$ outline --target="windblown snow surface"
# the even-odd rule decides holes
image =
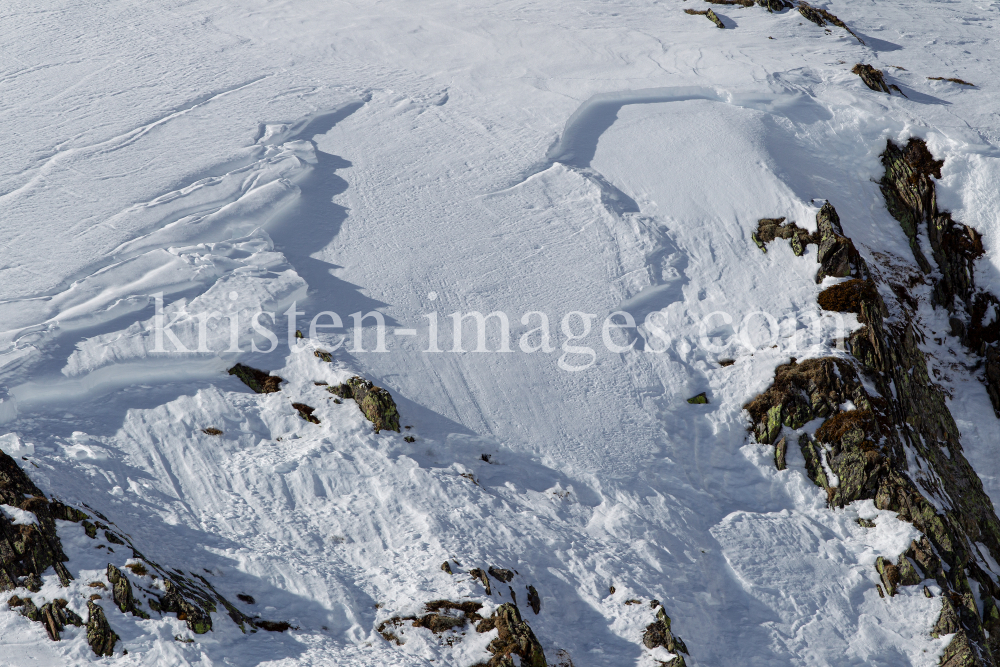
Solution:
[[[160,564],[201,574],[247,614],[291,623],[293,630],[244,634],[222,613],[209,634],[194,636],[172,615],[143,620],[103,606],[121,641],[113,658],[95,658],[79,628],[57,643],[15,611],[0,610],[0,663],[7,665],[468,665],[487,660],[491,634],[470,631],[451,647],[428,630],[404,628],[400,646],[375,631],[389,617],[418,613],[429,599],[479,600],[488,612],[515,594],[551,665],[651,667],[670,655],[641,644],[652,598],[662,602],[689,651],[688,665],[934,665],[950,637],[930,638],[941,603],[910,586],[893,598],[879,598],[873,561],[901,553],[917,531],[866,500],[832,512],[792,450],[787,471],[775,471],[771,447],[752,444],[742,406],[770,384],[776,366],[790,359],[845,354],[834,341],[855,323],[817,310],[815,245],[799,258],[782,242],[761,254],[749,238],[758,218],[784,216],[811,230],[821,203],[830,200],[861,252],[910,257],[906,236],[886,210],[876,183],[884,141],[920,136],[946,165],[937,189],[942,206],[985,235],[980,284],[1000,293],[1000,3],[986,0],[834,0],[825,6],[859,34],[813,25],[796,12],[714,5],[726,29],[684,12],[698,0],[346,2],[9,0],[0,11],[0,125],[6,138],[0,164],[0,444],[48,495],[101,511]],[[949,373],[948,388],[965,450],[993,499],[1000,499],[999,429],[983,385],[959,366],[955,342],[926,349]],[[110,560],[122,567],[130,554],[87,538],[78,524],[60,523],[76,612]],[[391,391],[408,431],[376,433],[352,401],[336,403],[318,382],[338,383],[356,373]],[[457,352],[450,313],[507,314],[511,351],[501,353],[495,328],[479,353],[472,319]],[[224,371],[238,360],[287,379],[280,393],[257,395]],[[881,68],[906,96],[874,93],[849,69],[860,61]],[[495,581],[490,596],[467,571],[492,565],[517,571],[510,587]],[[377,351],[375,316],[357,339],[350,314],[374,311],[386,319],[384,351]],[[279,341],[270,353],[251,321],[259,310]],[[345,328],[307,331],[322,310],[338,313]],[[524,352],[542,343],[534,310],[549,317],[551,351]],[[294,303],[305,338],[287,345],[287,311]],[[155,341],[157,301],[177,340]],[[923,327],[947,332],[947,317],[927,307]],[[633,316],[637,329],[602,326],[616,310]],[[67,597],[53,573],[36,599]],[[314,405],[320,425],[301,420],[291,402]],[[540,593],[538,616],[525,606],[528,584]],[[854,520],[878,515],[877,529],[862,529]],[[333,351],[334,363],[323,363],[312,351]],[[975,88],[926,77],[960,77]],[[685,401],[704,391],[707,406]]]

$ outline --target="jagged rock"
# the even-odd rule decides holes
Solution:
[[[149,618],[148,614],[136,606],[137,602],[133,595],[131,584],[127,577],[114,565],[109,563],[107,567],[107,577],[112,586],[112,594],[115,605],[124,613],[129,613],[142,618]]]
[[[234,375],[255,392],[258,393],[271,393],[280,391],[280,383],[284,380],[280,377],[271,375],[266,372],[238,363],[227,371],[230,375]]]
[[[331,353],[319,350],[314,350],[314,356],[318,358],[323,362],[332,363],[333,358]]]
[[[448,561],[444,561],[441,566],[441,570],[445,572],[450,575],[453,574],[453,573],[449,564]]]
[[[536,615],[540,613],[541,605],[541,600],[534,586],[527,586],[528,594],[528,605]]]
[[[871,498],[878,509],[891,510],[924,534],[895,562],[881,557],[877,563],[880,595],[893,595],[899,586],[920,583],[918,567],[941,586],[945,603],[936,633],[957,633],[945,654],[947,664],[995,664],[970,583],[974,579],[983,598],[983,614],[994,609],[984,598],[1000,593],[979,553],[968,545],[983,544],[994,560],[1000,557],[1000,521],[975,472],[962,453],[959,430],[949,410],[942,389],[933,383],[914,323],[916,303],[906,300],[905,289],[892,289],[894,311],[903,313],[888,320],[889,309],[866,264],[843,234],[834,208],[825,206],[817,217],[820,236],[820,273],[849,274],[874,284],[857,292],[859,318],[865,325],[849,337],[848,348],[867,378],[863,384],[851,362],[841,359],[813,359],[776,368],[774,385],[747,405],[758,442],[773,442],[783,425],[796,428],[807,418],[825,418],[814,438],[804,434],[799,438],[809,477],[827,489],[828,504],[841,507],[854,500]],[[929,277],[942,305],[951,304],[960,316],[959,303],[981,303],[987,298],[972,292],[972,263],[982,247],[976,232],[956,225],[937,211],[931,178],[940,167],[921,142],[911,142],[905,151],[890,143],[882,157],[887,170],[881,186],[889,208],[911,239],[915,239],[918,222],[933,228],[931,245],[942,271]],[[827,467],[840,478],[838,486],[831,489],[825,472]],[[839,406],[849,400],[857,408],[843,413]],[[921,466],[911,469],[909,461],[917,457]],[[914,243],[916,260],[920,263],[919,247]],[[975,331],[974,318],[966,330]],[[985,339],[983,347],[995,344]]]
[[[120,637],[111,629],[102,608],[90,600],[87,605],[88,610],[87,631],[87,641],[96,655],[101,656],[109,656],[113,655],[114,646]]]
[[[222,435],[223,431],[217,428],[213,427],[209,427],[201,430],[202,432],[208,435],[217,436]]]
[[[514,578],[514,573],[510,570],[500,568],[496,568],[491,566],[488,570],[489,574],[498,580],[504,583],[508,583]]]
[[[709,402],[707,398],[706,391],[699,394],[686,400],[690,404],[708,404]]]
[[[354,376],[346,382],[336,387],[329,387],[328,391],[345,399],[352,398],[356,401],[365,417],[374,424],[376,433],[383,429],[399,432],[400,428],[397,408],[389,392],[358,376]]]
[[[876,524],[873,520],[861,518],[860,517],[856,519],[856,523],[860,526],[864,528],[875,528]]]
[[[712,9],[708,9],[706,13],[706,17],[714,23],[718,28],[723,29],[725,26],[721,20]]]
[[[67,586],[73,578],[63,563],[68,560],[62,548],[56,529],[56,520],[81,521],[89,517],[85,514],[56,501],[49,501],[11,457],[0,451],[0,503],[20,508],[35,515],[39,522],[25,525],[15,525],[4,514],[0,512],[0,591],[16,588],[22,580],[25,587],[35,592],[41,588],[41,576],[49,567],[53,568],[60,580],[61,585]]]
[[[494,656],[486,663],[488,667],[508,667],[514,664],[511,655],[519,656],[522,667],[546,667],[547,663],[541,646],[528,624],[522,620],[518,609],[514,604],[506,603],[499,606],[489,619],[490,623],[481,623],[476,630],[482,632],[496,628],[499,636],[490,642],[488,649]]]
[[[824,9],[814,7],[803,0],[799,0],[798,5],[798,10],[803,17],[821,27],[824,27],[828,22],[847,31],[862,44],[865,43],[846,24],[837,17],[828,11]]]
[[[860,272],[862,261],[852,241],[844,235],[837,212],[831,204],[827,201],[817,214],[817,233],[819,237],[819,247],[817,256],[820,266],[816,276],[816,282],[820,283],[826,277],[861,277]]]
[[[376,630],[380,634],[388,641],[392,641],[399,645],[403,643],[395,633],[388,629],[389,626],[398,627],[405,621],[410,621],[413,627],[429,629],[433,633],[437,634],[452,630],[458,630],[465,627],[470,622],[480,621],[480,626],[489,619],[484,619],[478,612],[483,604],[474,601],[456,602],[445,600],[437,600],[425,603],[424,607],[427,613],[421,616],[394,617],[382,622]],[[487,630],[476,628],[480,633]]]
[[[672,653],[681,653],[688,654],[688,650],[683,641],[671,632],[671,620],[661,605],[656,612],[656,620],[647,626],[643,636],[643,645],[650,649],[662,647]]]
[[[775,444],[775,462],[777,470],[781,471],[787,468],[786,460],[787,446],[786,438],[782,438]]]
[[[212,629],[212,621],[209,613],[212,609],[206,610],[188,600],[176,583],[168,579],[164,579],[164,585],[165,595],[157,602],[161,612],[176,613],[179,620],[185,621],[189,629],[196,634],[204,634]]]
[[[819,244],[819,237],[817,233],[811,233],[799,227],[793,222],[785,223],[785,217],[778,218],[763,218],[758,221],[758,229],[752,233],[752,238],[757,246],[766,253],[766,244],[778,238],[786,239],[790,241],[793,251],[797,256],[801,256],[804,252],[806,244]]]
[[[482,583],[485,588],[487,596],[491,594],[491,588],[489,580],[487,576],[486,572],[479,568],[475,568],[469,571],[469,573],[472,577],[476,578]]]
[[[867,87],[876,92],[883,92],[887,94],[891,94],[891,90],[884,80],[884,76],[882,72],[870,65],[857,63],[851,71],[860,77]]]
[[[292,403],[292,407],[297,410],[301,418],[311,423],[319,424],[320,420],[316,417],[314,415],[315,408],[302,403]]]

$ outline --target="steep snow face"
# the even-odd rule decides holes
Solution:
[[[396,646],[375,630],[390,617],[418,614],[427,600],[474,598],[489,612],[514,596],[553,665],[653,665],[669,657],[640,643],[659,599],[691,653],[687,664],[935,664],[948,639],[929,637],[941,601],[906,592],[884,601],[876,591],[875,558],[898,555],[918,533],[866,501],[832,512],[792,446],[787,471],[775,471],[771,447],[750,443],[742,408],[789,358],[844,354],[835,343],[858,323],[817,309],[814,246],[799,258],[782,242],[760,253],[749,236],[760,217],[785,217],[810,230],[825,199],[837,206],[846,231],[868,257],[908,258],[907,238],[885,210],[875,183],[885,139],[921,135],[945,162],[941,200],[986,236],[985,285],[996,260],[997,65],[977,55],[996,51],[996,5],[839,2],[829,7],[865,40],[864,46],[838,27],[825,32],[796,13],[722,7],[723,31],[678,3],[341,4],[289,3],[110,4],[106,10],[12,5],[4,33],[12,58],[2,71],[3,122],[19,140],[0,159],[3,243],[0,292],[0,441],[46,492],[104,513],[161,564],[207,577],[246,613],[293,624],[288,632],[244,635],[221,613],[211,634],[194,637],[170,614],[144,621],[103,603],[128,664],[474,664],[496,632],[440,636],[406,626]],[[990,452],[999,432],[983,388],[944,344],[934,349],[972,460],[992,497],[1000,499],[1000,473]],[[65,597],[79,614],[109,561],[122,567],[130,554],[68,522],[60,527],[74,580],[68,591],[48,576],[37,599]],[[5,610],[0,663],[82,664],[94,659],[80,630],[53,644],[39,625]],[[325,388],[358,373],[391,390],[408,430],[375,434],[352,400],[336,403]],[[287,379],[280,393],[256,396],[223,371],[239,359]],[[873,93],[848,71],[859,60],[881,66],[908,97]],[[503,353],[497,317],[491,318],[481,353],[474,320],[461,321],[459,346],[451,313],[506,314],[511,350]],[[377,310],[387,321],[386,351],[378,352],[372,317],[359,337],[349,315]],[[487,592],[468,570],[491,565],[517,572]],[[322,310],[339,314],[343,329],[308,331]],[[926,309],[927,330],[947,332],[947,319]],[[541,347],[539,312],[549,319],[551,352]],[[313,406],[319,425],[302,420],[291,403]],[[261,310],[278,343],[274,346],[252,318]],[[944,75],[975,81],[976,89],[924,77]],[[530,585],[541,597],[537,616],[525,603]],[[293,305],[303,312],[289,329],[285,314]],[[686,402],[704,391],[708,404]]]

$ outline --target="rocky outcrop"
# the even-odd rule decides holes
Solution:
[[[280,377],[271,375],[266,372],[239,363],[228,370],[229,375],[234,375],[255,392],[258,393],[271,393],[280,391],[280,383],[284,380]]]
[[[113,600],[116,606],[124,613],[130,613],[133,615],[148,619],[149,615],[138,607],[137,601],[134,597],[129,579],[115,566],[109,563],[107,567],[107,577],[112,586],[112,590]]]
[[[23,599],[13,595],[8,601],[8,606],[12,609],[18,608],[21,614],[29,619],[43,624],[50,639],[58,642],[66,625],[83,626],[83,620],[80,616],[67,607],[68,603],[66,599],[57,599],[37,607],[30,598]]]
[[[717,28],[724,29],[725,26],[721,20],[713,10],[709,9],[706,13],[705,16],[715,24]]]
[[[970,352],[981,357],[984,368],[983,378],[996,415],[1000,418],[1000,300],[994,295],[975,286],[975,263],[984,253],[981,235],[972,228],[954,221],[949,213],[938,209],[934,179],[940,178],[943,161],[934,159],[923,140],[912,137],[902,148],[889,140],[881,158],[885,170],[880,186],[888,211],[898,222],[908,237],[915,260],[931,286],[934,305],[942,307],[948,311],[952,334],[960,339]],[[926,238],[937,270],[932,272],[932,266],[921,250],[918,236]]]
[[[869,89],[878,92],[883,92],[887,94],[891,94],[891,89],[884,79],[884,73],[870,65],[858,63],[852,67],[852,73],[857,74]]]
[[[681,654],[687,655],[688,651],[683,641],[671,632],[671,620],[661,605],[657,609],[655,621],[647,626],[642,639],[644,646],[650,649],[661,647],[677,656],[668,663],[671,667],[682,667],[686,664]]]
[[[395,631],[405,622],[410,622],[412,627],[429,629],[433,634],[440,634],[452,630],[459,630],[465,627],[469,622],[482,622],[487,621],[478,613],[483,604],[474,601],[456,602],[445,600],[437,600],[425,603],[425,614],[420,616],[396,616],[382,622],[375,630],[386,640],[401,646],[404,642]]]
[[[351,398],[355,400],[365,417],[374,424],[376,434],[384,429],[400,432],[399,416],[396,406],[389,392],[358,376],[354,376],[350,380],[335,387],[328,387],[328,391],[344,399]]]
[[[522,619],[517,606],[511,603],[506,603],[499,606],[492,615],[477,626],[477,631],[482,632],[497,629],[499,635],[489,643],[488,650],[494,655],[488,662],[479,664],[483,667],[512,667],[515,663],[512,656],[517,655],[522,667],[546,667],[547,663],[541,646],[530,627]]]
[[[73,578],[63,564],[68,559],[63,551],[56,529],[55,519],[79,522],[89,518],[87,514],[56,501],[50,501],[32,482],[12,457],[0,451],[0,503],[32,513],[38,522],[20,522],[16,524],[0,511],[0,590],[11,590],[22,585],[35,591],[40,584],[42,574],[51,567],[57,574],[62,585],[66,587]]]
[[[298,412],[301,418],[311,423],[319,424],[320,420],[313,414],[315,412],[315,408],[303,403],[292,403],[292,407]]]
[[[791,222],[785,222],[785,218],[766,218],[758,220],[758,229],[751,235],[754,242],[763,252],[767,253],[767,244],[779,238],[789,240],[795,255],[800,256],[804,253],[807,245],[814,244],[818,246],[817,255],[820,267],[816,275],[816,283],[820,282],[827,277],[862,277],[862,261],[852,241],[844,235],[837,212],[831,204],[826,203],[816,215],[817,230],[811,233]]]
[[[120,638],[111,628],[104,613],[103,609],[92,601],[88,601],[87,606],[88,610],[87,631],[87,640],[94,653],[99,656],[109,656],[113,655],[114,646]]]
[[[810,359],[777,367],[773,386],[746,405],[758,443],[779,443],[783,428],[797,430],[813,419],[825,420],[812,437],[800,430],[798,440],[810,479],[826,490],[829,505],[839,507],[856,500],[872,498],[877,508],[891,510],[925,535],[897,558],[880,557],[875,566],[885,592],[892,597],[901,586],[917,585],[926,578],[935,579],[944,592],[941,623],[955,633],[942,664],[995,665],[993,653],[1000,655],[1000,633],[985,635],[992,626],[1000,632],[1000,613],[996,612],[1000,587],[987,572],[983,558],[1000,556],[1000,523],[975,471],[962,454],[959,431],[946,405],[944,392],[932,382],[925,357],[918,344],[921,335],[915,322],[914,304],[896,295],[890,286],[877,283],[860,257],[846,258],[859,282],[849,281],[823,299],[826,304],[857,312],[864,326],[849,337],[848,346],[856,362],[838,358]],[[976,581],[980,599],[978,607],[969,581]],[[952,285],[962,286],[962,276],[953,275]],[[842,235],[838,224],[828,224],[835,235]],[[976,544],[984,545],[989,554],[981,554]]]
[[[841,28],[845,30],[858,40],[860,44],[864,44],[863,40],[849,28],[846,24],[833,14],[826,10],[812,6],[803,0],[798,1],[798,10],[803,17],[821,27],[825,26],[829,23]]]

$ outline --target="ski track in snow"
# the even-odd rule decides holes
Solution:
[[[185,644],[186,626],[172,617],[145,621],[105,608],[128,653],[120,664],[469,664],[485,659],[490,632],[447,648],[426,630],[407,630],[403,647],[387,643],[373,629],[390,616],[417,613],[428,599],[472,597],[492,607],[511,598],[498,581],[489,597],[466,571],[492,565],[518,570],[512,588],[537,587],[543,611],[526,615],[551,664],[567,654],[575,665],[655,665],[640,639],[658,598],[691,651],[689,665],[932,665],[948,641],[928,636],[940,604],[911,586],[887,602],[875,592],[874,558],[902,552],[916,531],[866,502],[830,512],[794,450],[787,471],[775,471],[770,447],[749,444],[741,408],[788,358],[838,354],[828,334],[817,347],[801,349],[805,324],[782,328],[776,348],[701,350],[701,319],[723,309],[739,321],[756,310],[808,318],[817,313],[814,248],[798,259],[780,242],[761,255],[748,236],[760,217],[785,216],[810,229],[821,199],[832,201],[861,252],[910,258],[906,237],[884,209],[875,182],[885,137],[923,136],[946,165],[938,192],[957,218],[981,230],[989,253],[980,283],[997,291],[997,65],[969,54],[995,51],[996,4],[839,3],[829,6],[869,44],[863,48],[839,28],[828,34],[793,13],[724,7],[724,32],[672,3],[513,3],[485,6],[336,6],[301,1],[282,5],[169,4],[152,11],[120,2],[120,23],[85,16],[107,50],[101,57],[81,37],[52,43],[61,12],[33,15],[26,4],[9,7],[12,64],[0,68],[0,88],[19,92],[0,103],[0,118],[21,140],[0,163],[5,214],[0,277],[0,433],[16,431],[33,479],[48,493],[101,510],[160,564],[205,573],[229,600],[246,591],[258,600],[246,612],[291,622],[297,630],[246,636],[217,613],[214,632]],[[312,356],[338,338],[323,333],[295,353],[156,355],[149,339],[156,293],[163,294],[180,340],[196,348],[197,320],[183,313],[239,311],[243,325],[255,310],[353,313],[381,309],[391,327],[417,327],[416,337],[391,339],[389,354],[336,352],[334,365]],[[516,352],[521,314],[536,309],[557,320],[573,309],[599,315],[588,345],[600,346],[599,322],[614,310],[665,316],[669,346],[662,354],[600,352],[594,368],[567,374],[552,354]],[[929,355],[952,399],[965,451],[993,498],[1000,498],[1000,469],[991,451],[999,433],[985,391],[947,340],[947,318],[924,306]],[[451,348],[449,313],[499,310],[510,314],[513,354],[427,353],[426,312],[439,311],[442,349]],[[80,630],[50,643],[40,625],[4,611],[2,664],[85,664],[94,659]],[[340,382],[356,372],[391,390],[414,444],[391,432],[374,434],[351,400],[337,405],[314,381]],[[50,575],[39,597],[83,600],[111,557],[69,522],[60,528],[75,580],[69,596]],[[288,379],[282,393],[257,396],[222,372],[238,358]],[[874,62],[909,98],[877,96],[848,71],[853,62]],[[231,331],[221,323],[208,327],[210,349],[226,349]],[[301,421],[290,402],[316,405],[320,426]],[[974,90],[922,78],[957,75],[980,85]],[[703,390],[711,404],[690,406],[685,399]],[[722,323],[706,334],[722,340],[734,332]],[[439,569],[446,558],[462,563],[451,577]],[[856,517],[876,518],[877,529],[861,529]]]

